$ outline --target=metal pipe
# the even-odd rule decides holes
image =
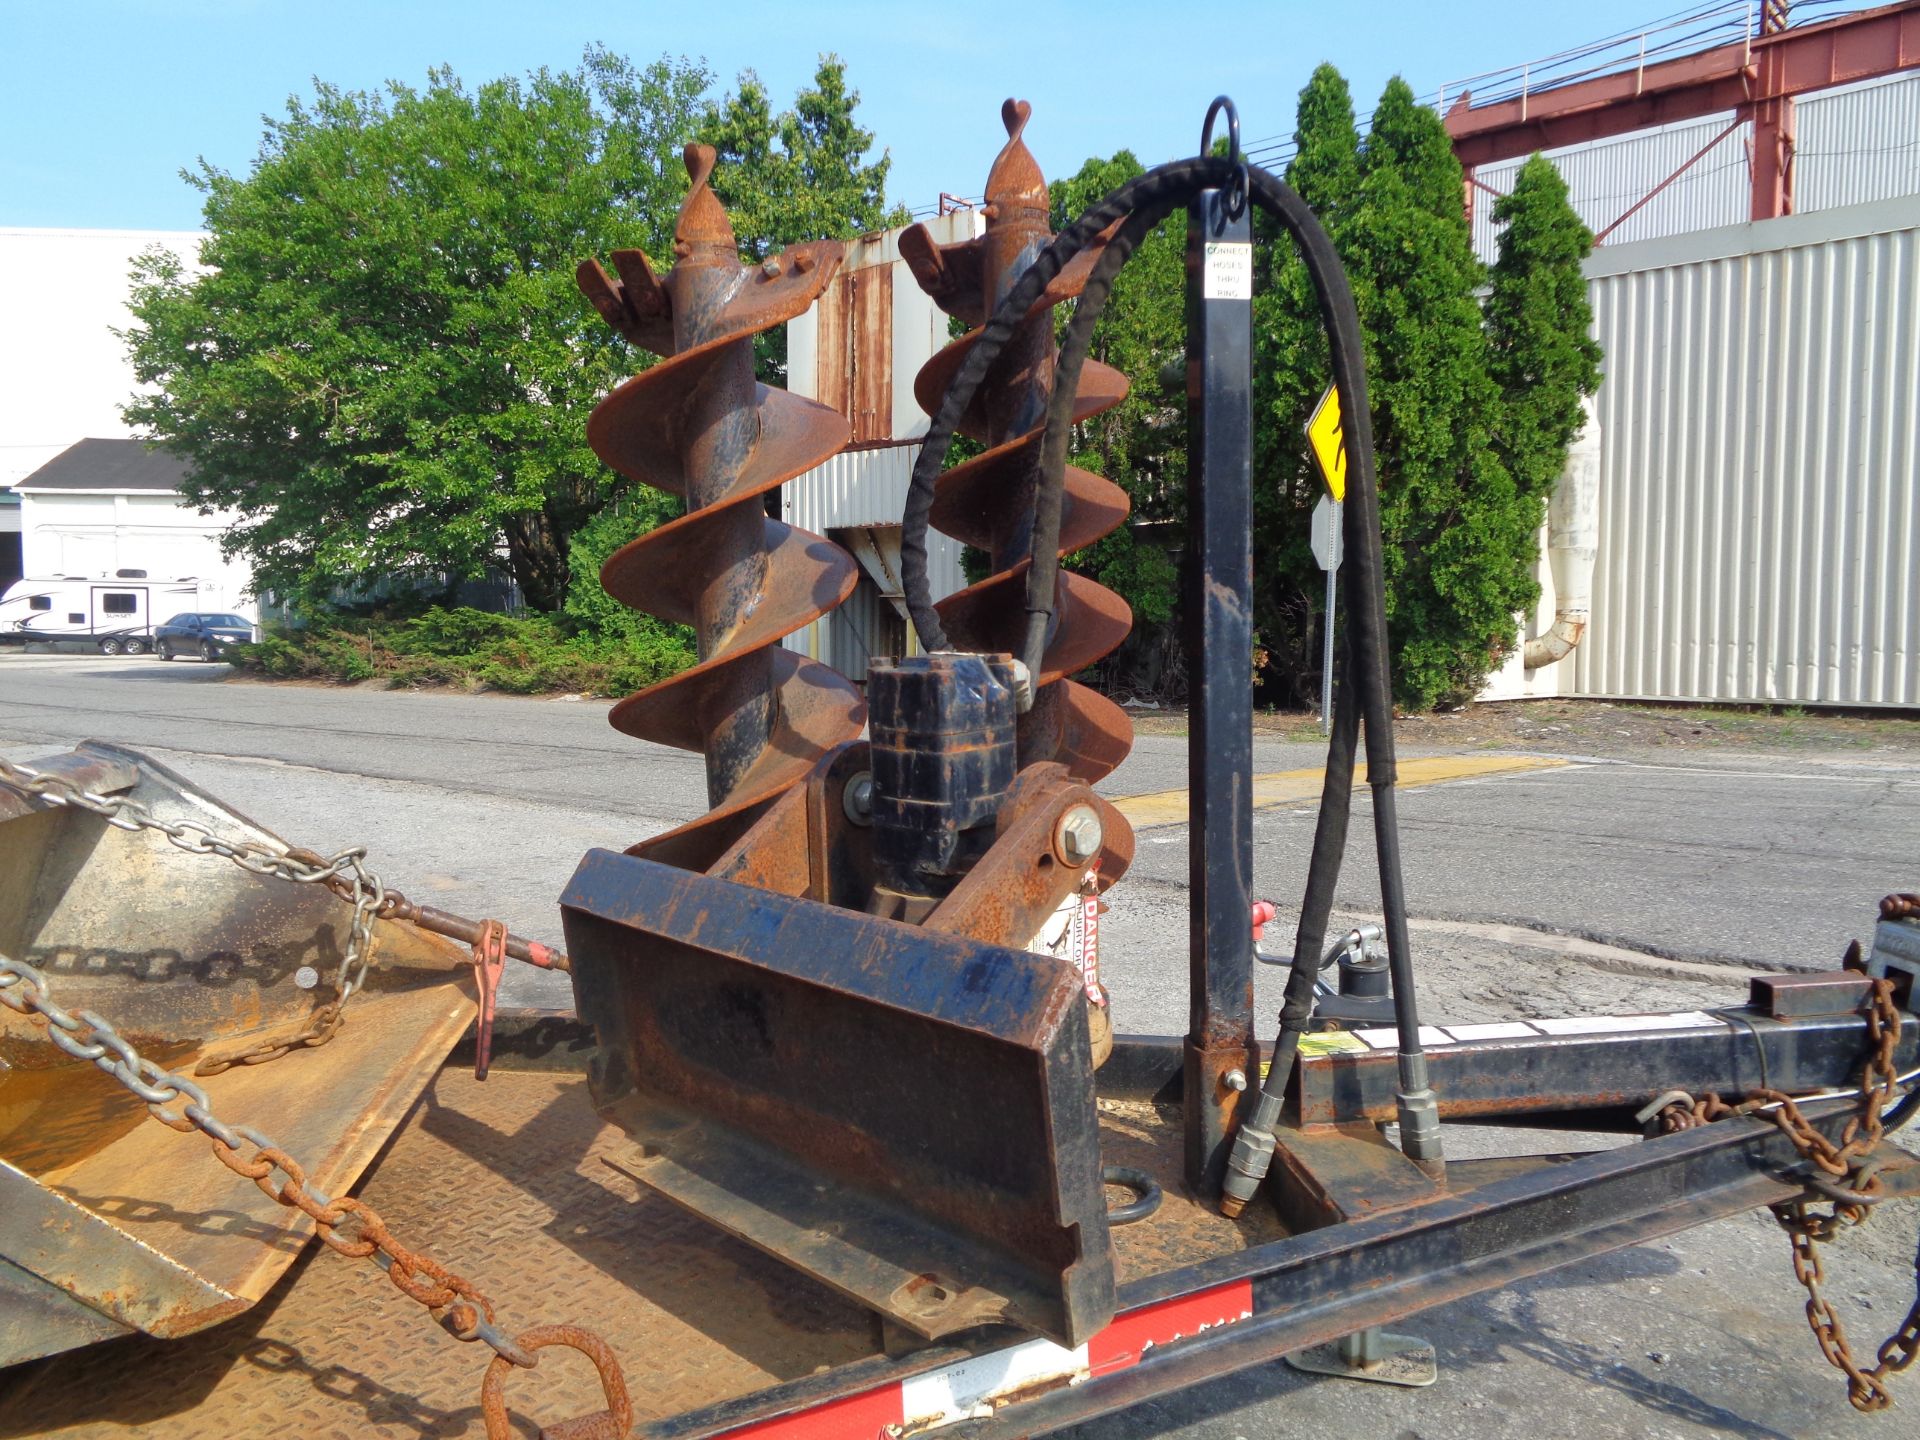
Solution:
[[[1593,574],[1597,560],[1602,439],[1595,402],[1591,396],[1581,398],[1584,420],[1570,447],[1567,461],[1548,508],[1548,554],[1555,592],[1556,615],[1549,632],[1526,642],[1523,663],[1529,671],[1564,659],[1581,641],[1589,623]]]

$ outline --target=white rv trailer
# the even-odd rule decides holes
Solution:
[[[144,570],[122,569],[110,576],[26,578],[11,584],[0,597],[0,644],[43,642],[88,645],[108,655],[145,653],[151,646],[151,628],[182,612],[240,610],[228,588],[216,581],[191,577],[153,580]]]

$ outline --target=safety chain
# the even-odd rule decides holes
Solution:
[[[1769,1207],[1789,1238],[1795,1277],[1807,1292],[1806,1316],[1824,1358],[1847,1376],[1849,1401],[1857,1409],[1868,1413],[1890,1407],[1893,1397],[1884,1382],[1888,1375],[1906,1370],[1920,1354],[1920,1257],[1916,1258],[1916,1298],[1904,1321],[1878,1349],[1873,1368],[1865,1368],[1853,1353],[1840,1318],[1822,1291],[1825,1274],[1817,1246],[1833,1237],[1842,1226],[1863,1223],[1884,1194],[1875,1153],[1883,1134],[1881,1111],[1898,1089],[1894,1055],[1902,1027],[1890,980],[1873,979],[1866,1019],[1870,1049],[1859,1081],[1860,1111],[1845,1124],[1838,1145],[1808,1123],[1791,1096],[1771,1088],[1756,1089],[1741,1104],[1729,1105],[1714,1094],[1676,1099],[1659,1110],[1661,1130],[1670,1134],[1735,1115],[1767,1115],[1815,1169],[1807,1186],[1832,1198],[1832,1209],[1824,1214],[1813,1211],[1804,1197]],[[1883,919],[1920,915],[1920,897],[1899,894],[1882,901]]]
[[[187,1076],[168,1071],[141,1055],[97,1013],[70,1014],[51,999],[49,979],[34,967],[0,954],[0,1004],[46,1023],[46,1038],[69,1056],[91,1062],[146,1103],[149,1116],[184,1134],[197,1130],[211,1138],[215,1157],[237,1174],[253,1180],[266,1196],[313,1219],[324,1244],[350,1258],[376,1257],[397,1288],[426,1307],[459,1339],[481,1339],[520,1365],[534,1363],[492,1328],[493,1305],[464,1279],[395,1241],[375,1210],[352,1198],[331,1199],[308,1183],[304,1169],[269,1137],[250,1126],[230,1126],[215,1116],[205,1091]],[[337,1231],[350,1215],[357,1218],[357,1233],[343,1235]],[[187,1103],[176,1111],[165,1108],[184,1097]],[[253,1146],[253,1156],[242,1159],[243,1145]],[[276,1186],[273,1176],[276,1171],[287,1178]]]
[[[175,1130],[208,1135],[215,1157],[236,1174],[252,1180],[267,1197],[312,1219],[322,1242],[347,1258],[373,1258],[400,1292],[422,1305],[455,1339],[485,1342],[506,1365],[534,1368],[542,1344],[563,1343],[590,1352],[599,1368],[611,1407],[617,1413],[627,1405],[624,1378],[605,1343],[578,1327],[539,1327],[511,1340],[496,1328],[493,1302],[462,1276],[394,1239],[378,1211],[354,1197],[331,1198],[308,1181],[304,1168],[270,1137],[247,1125],[229,1125],[215,1115],[206,1092],[189,1077],[165,1069],[140,1054],[106,1021],[90,1010],[71,1015],[51,999],[49,979],[34,967],[0,954],[0,1004],[45,1024],[45,1037],[69,1056],[91,1062],[147,1104],[148,1115]],[[487,1385],[497,1395],[500,1379],[490,1367]],[[243,1146],[252,1146],[252,1156],[242,1156]],[[166,1107],[184,1099],[176,1111]]]
[[[131,796],[102,795],[87,790],[63,776],[0,759],[0,783],[48,803],[94,814],[124,831],[155,830],[185,854],[221,856],[253,874],[301,884],[322,884],[350,902],[353,907],[347,942],[334,978],[335,996],[311,1014],[304,1028],[294,1036],[263,1041],[247,1051],[202,1060],[196,1067],[196,1075],[215,1075],[237,1063],[258,1064],[278,1058],[294,1049],[325,1044],[341,1026],[345,1004],[361,988],[372,955],[374,921],[388,905],[388,895],[378,876],[365,866],[365,847],[348,847],[329,858],[302,851],[281,851],[258,839],[224,837],[194,820],[165,821]]]

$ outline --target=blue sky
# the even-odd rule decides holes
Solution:
[[[1317,61],[1330,59],[1348,75],[1363,113],[1392,73],[1403,73],[1424,97],[1462,76],[1530,59],[1668,14],[1675,0],[1646,0],[1623,12],[1552,0],[1220,2],[1207,7],[1117,0],[1069,5],[982,0],[912,5],[795,0],[780,4],[550,4],[535,0],[389,0],[0,0],[0,226],[197,229],[198,197],[177,175],[199,158],[244,174],[258,149],[261,114],[279,112],[288,94],[307,94],[314,75],[347,88],[375,88],[391,77],[418,84],[429,66],[447,62],[469,83],[540,67],[570,67],[594,40],[643,61],[665,54],[703,59],[728,89],[741,69],[756,69],[782,105],[810,78],[821,51],[839,52],[862,99],[860,116],[894,158],[890,198],[929,205],[941,190],[976,194],[1000,139],[999,102],[1013,94],[1034,102],[1028,140],[1050,176],[1074,172],[1086,157],[1131,147],[1147,163],[1192,153],[1207,102],[1220,90],[1236,98],[1248,143],[1289,131],[1296,93]]]

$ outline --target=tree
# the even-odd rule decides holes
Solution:
[[[698,138],[715,147],[718,160],[711,187],[727,208],[744,257],[756,263],[790,245],[816,239],[850,239],[867,232],[911,223],[905,206],[888,207],[884,188],[891,160],[884,150],[877,160],[866,159],[875,137],[853,120],[860,96],[846,87],[846,64],[835,55],[821,55],[812,88],[800,90],[791,109],[775,114],[765,86],[750,68],[738,76],[738,90],[702,113]],[[756,367],[763,382],[785,383],[785,327],[776,327],[755,337]]]
[[[1493,444],[1525,496],[1549,498],[1565,463],[1566,452],[1582,421],[1581,398],[1598,390],[1601,350],[1588,334],[1593,320],[1580,262],[1592,251],[1592,234],[1571,207],[1565,182],[1551,162],[1536,154],[1521,167],[1510,193],[1496,201],[1493,215],[1501,230],[1485,315],[1491,350],[1492,376],[1501,393],[1501,407]]]
[[[1325,584],[1309,547],[1309,516],[1326,490],[1305,443],[1304,426],[1331,380],[1331,359],[1315,296],[1305,266],[1276,222],[1261,213],[1255,220],[1265,283],[1255,296],[1256,406],[1254,511],[1255,517],[1255,620],[1261,648],[1267,658],[1264,688],[1274,700],[1297,701],[1316,690]],[[1340,247],[1360,198],[1361,148],[1349,87],[1336,68],[1322,62],[1299,94],[1295,134],[1296,150],[1285,175]],[[1357,292],[1365,277],[1352,274]]]
[[[138,380],[154,389],[127,404],[124,416],[189,461],[188,500],[241,512],[228,546],[252,559],[259,588],[321,600],[340,582],[382,575],[476,574],[504,543],[508,567],[534,608],[558,609],[568,584],[569,539],[621,485],[585,445],[586,412],[637,363],[576,292],[578,260],[637,243],[665,256],[685,179],[678,151],[692,133],[709,76],[701,66],[663,60],[642,69],[597,48],[574,70],[495,80],[470,91],[448,70],[431,71],[422,91],[395,82],[376,95],[323,85],[269,120],[252,173],[241,179],[205,163],[183,177],[205,194],[204,273],[192,278],[157,253],[139,262],[127,342]]]
[[[1463,701],[1475,693],[1515,640],[1517,613],[1538,598],[1532,573],[1541,507],[1523,492],[1491,442],[1501,402],[1476,294],[1485,270],[1474,256],[1460,198],[1463,179],[1441,120],[1396,77],[1382,95],[1363,157],[1359,201],[1344,237],[1349,266],[1359,272],[1382,496],[1382,518],[1396,695],[1409,709]]]
[[[902,207],[887,207],[885,184],[891,161],[886,153],[867,161],[875,137],[853,119],[860,93],[847,89],[845,63],[835,54],[821,56],[812,88],[800,90],[791,109],[774,114],[764,85],[751,69],[738,76],[738,91],[706,109],[700,123],[700,139],[716,147],[719,162],[712,182],[715,192],[727,206],[744,254],[758,261],[789,245],[815,239],[847,239],[911,219]]]

